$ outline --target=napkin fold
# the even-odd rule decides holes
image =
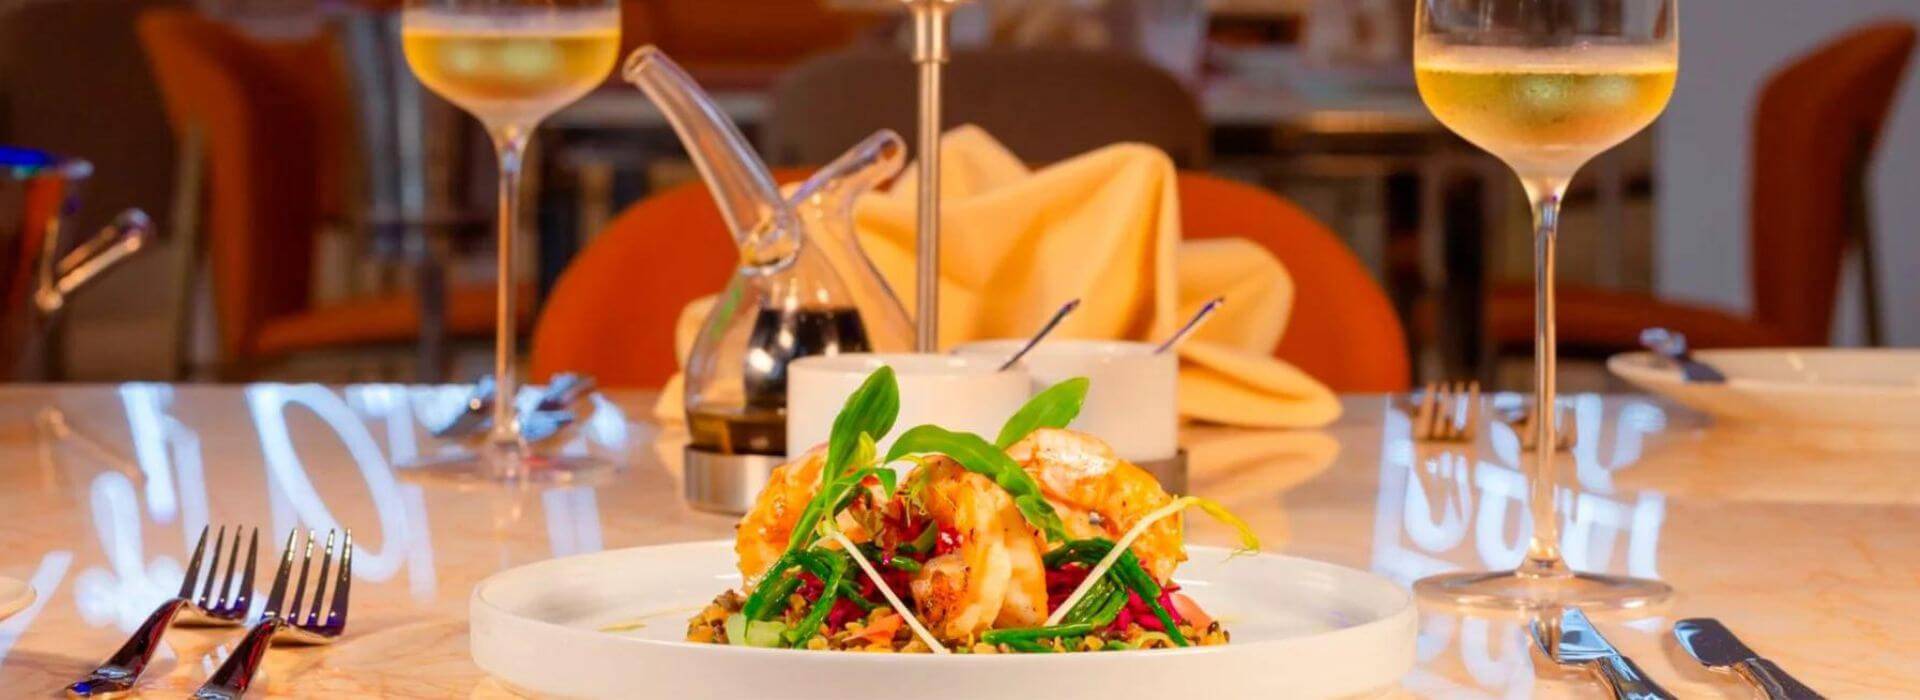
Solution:
[[[1145,144],[1114,144],[1034,171],[980,128],[965,125],[942,136],[942,239],[940,292],[940,335],[944,349],[975,340],[1030,336],[1067,300],[1081,298],[1082,306],[1055,331],[1055,338],[1163,340],[1212,297],[1228,298],[1212,319],[1180,346],[1179,412],[1187,418],[1238,426],[1280,428],[1319,427],[1339,418],[1340,404],[1327,386],[1270,354],[1283,335],[1294,299],[1294,286],[1284,267],[1262,246],[1240,238],[1181,242],[1176,168],[1164,153]],[[909,310],[915,307],[916,178],[908,172],[888,191],[867,195],[855,208],[855,223],[862,247]],[[683,362],[693,334],[712,303],[703,299],[685,309],[676,340]],[[680,421],[679,377],[668,385],[655,412],[664,420]]]

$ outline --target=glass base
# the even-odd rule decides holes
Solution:
[[[1527,611],[1565,607],[1577,607],[1590,611],[1625,610],[1645,608],[1666,601],[1674,592],[1668,584],[1653,580],[1575,572],[1563,569],[1540,574],[1519,571],[1465,572],[1437,575],[1417,580],[1412,588],[1421,599],[1468,609],[1507,611]]]
[[[546,486],[586,485],[595,483],[613,472],[616,466],[612,461],[594,456],[564,456],[540,454],[515,445],[504,446],[484,445],[472,451],[423,458],[400,465],[397,473],[403,480],[449,484],[520,484]]]

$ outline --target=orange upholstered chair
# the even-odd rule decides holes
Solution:
[[[721,289],[731,273],[738,255],[705,188],[695,182],[663,192],[629,208],[576,259],[554,287],[533,335],[532,373],[537,379],[565,369],[593,374],[603,385],[657,387],[677,370],[672,339],[677,319],[686,302]],[[1336,237],[1296,207],[1263,190],[1202,174],[1182,172],[1179,181],[1185,235],[1195,238],[1239,236],[1260,242],[1285,263],[1296,284],[1297,298],[1286,337],[1274,352],[1341,391],[1395,391],[1408,386],[1409,365],[1403,330],[1382,290]],[[804,178],[807,170],[780,170],[774,178],[784,183]]]
[[[1635,348],[1640,330],[1657,325],[1684,332],[1695,347],[1819,346],[1828,344],[1844,254],[1849,244],[1867,234],[1863,202],[1866,170],[1916,42],[1915,26],[1902,21],[1870,25],[1834,40],[1776,73],[1764,87],[1755,116],[1750,234],[1751,275],[1754,315],[1747,317],[1717,309],[1667,302],[1642,294],[1563,285],[1557,299],[1560,343],[1573,353],[1599,355]],[[1486,319],[1489,336],[1500,348],[1531,347],[1534,326],[1532,287],[1496,288],[1489,300]]]
[[[410,341],[417,337],[420,316],[417,299],[412,294],[391,294],[316,307],[310,296],[315,234],[325,221],[337,217],[345,199],[344,157],[350,123],[333,42],[326,36],[300,42],[264,42],[189,10],[169,8],[150,11],[139,18],[138,32],[162,92],[170,121],[183,143],[202,141],[207,163],[205,237],[213,280],[222,364],[240,370],[295,353],[327,348]],[[452,290],[447,301],[447,330],[451,336],[486,337],[492,333],[492,286]]]

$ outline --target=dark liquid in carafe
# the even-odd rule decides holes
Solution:
[[[688,412],[689,439],[692,447],[722,454],[744,454],[785,456],[785,410],[724,409],[693,409]]]
[[[870,342],[858,311],[851,307],[786,309],[767,308],[759,310],[748,341],[749,348],[744,375],[746,404],[749,411],[779,411],[785,408],[789,364],[800,357],[871,351]]]

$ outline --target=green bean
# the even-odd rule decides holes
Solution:
[[[1192,645],[1180,631],[1171,616],[1159,602],[1161,588],[1146,571],[1132,551],[1122,552],[1109,571],[1141,597],[1150,610],[1165,628],[1170,639],[1179,647]],[[1111,551],[1114,543],[1103,538],[1090,538],[1069,542],[1044,556],[1043,561],[1049,568],[1068,561],[1094,566]]]
[[[1114,591],[1100,608],[1085,621],[1093,624],[1098,628],[1104,628],[1112,624],[1120,611],[1128,604],[1129,594],[1126,590],[1116,585]]]
[[[834,558],[829,560],[834,564],[823,584],[822,593],[807,614],[791,629],[786,632],[786,638],[790,646],[800,646],[814,636],[839,597],[839,593],[846,571],[845,559]]]
[[[1025,640],[1010,640],[1003,643],[1008,647],[1016,651],[1028,653],[1053,653],[1055,650],[1050,646],[1033,641]]]
[[[1009,643],[1070,636],[1082,636],[1092,632],[1092,625],[1084,624],[1067,624],[1045,627],[989,630],[980,637],[982,641],[991,644]]]
[[[912,573],[916,573],[920,571],[922,567],[920,563],[914,560],[903,557],[896,556],[889,560],[888,565],[903,572]]]
[[[1077,623],[1093,621],[1097,612],[1103,609],[1116,594],[1123,595],[1111,578],[1102,577],[1064,618],[1066,623]]]
[[[794,552],[783,555],[771,565],[754,591],[743,604],[742,613],[747,620],[766,619],[762,616],[768,612],[770,607],[783,603],[801,581],[790,571],[800,562]]]

